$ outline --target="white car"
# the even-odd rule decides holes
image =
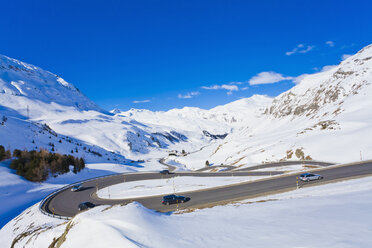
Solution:
[[[80,190],[82,188],[82,184],[78,184],[74,185],[71,189],[71,191],[75,192]]]
[[[299,177],[300,180],[307,182],[315,180],[319,180],[324,178],[321,175],[309,173],[303,173],[305,174],[301,174]]]

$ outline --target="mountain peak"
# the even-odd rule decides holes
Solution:
[[[0,94],[7,95],[6,99],[2,98],[3,100],[10,101],[17,101],[16,97],[24,97],[29,99],[27,100],[37,101],[49,104],[52,103],[56,103],[65,106],[71,106],[81,110],[101,110],[98,106],[81,93],[75,86],[67,82],[62,78],[57,75],[33,65],[2,55],[0,55]],[[6,101],[3,105],[7,106]]]
[[[283,93],[274,99],[272,105],[264,113],[273,115],[274,117],[297,116],[306,116],[312,118],[331,115],[335,116],[344,110],[342,105],[353,96],[358,94],[363,90],[372,89],[369,85],[372,79],[372,44],[364,48],[354,55],[349,57],[336,66],[332,66],[331,69],[310,75],[303,78],[300,83],[287,92]],[[329,106],[334,109],[325,111],[325,106]]]

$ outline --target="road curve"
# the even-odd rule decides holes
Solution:
[[[78,203],[88,201],[98,205],[104,205],[125,204],[134,201],[138,201],[146,207],[152,209],[163,212],[174,211],[177,207],[176,205],[166,206],[161,203],[161,196],[146,197],[127,200],[121,200],[99,199],[94,196],[98,185],[99,189],[119,183],[133,181],[166,178],[177,176],[197,176],[204,177],[227,176],[251,176],[278,175],[283,174],[283,172],[275,171],[271,172],[265,171],[258,172],[250,171],[230,171],[226,172],[187,172],[175,173],[168,175],[162,175],[158,173],[144,173],[122,174],[115,175],[110,177],[100,178],[83,183],[83,187],[81,191],[73,192],[68,188],[59,192],[43,202],[41,208],[48,213],[62,216],[71,217],[78,213]],[[296,175],[282,175],[277,177],[250,182],[189,192],[182,194],[191,197],[191,201],[178,205],[179,209],[184,209],[216,205],[235,200],[246,199],[266,194],[291,190],[296,188],[296,177],[299,173]],[[323,168],[312,170],[312,172],[321,174],[324,178],[323,180],[309,183],[304,183],[300,182],[300,187],[314,186],[320,183],[324,183],[342,179],[363,176],[372,175],[372,161],[365,161],[351,164],[341,165],[333,167],[327,167],[331,164],[322,164]]]

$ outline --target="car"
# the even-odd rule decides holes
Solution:
[[[74,185],[71,189],[71,191],[75,192],[80,190],[82,188],[82,184],[78,184]]]
[[[308,173],[303,173],[305,174],[301,174],[299,177],[300,180],[307,182],[315,180],[318,180],[323,179],[323,176],[322,176],[318,174]]]
[[[169,174],[170,174],[169,170],[162,170],[158,173],[162,174],[166,174],[164,175]]]
[[[163,197],[162,204],[167,205],[179,203],[183,203],[189,201],[191,199],[190,197],[180,196],[172,194],[173,195],[167,195]]]
[[[78,206],[79,211],[88,210],[86,209],[94,208],[95,206],[93,203],[89,202],[81,202]]]

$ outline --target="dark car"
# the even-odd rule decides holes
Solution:
[[[170,174],[169,170],[162,170],[158,173],[163,174]]]
[[[301,174],[299,178],[301,180],[307,182],[314,180],[319,180],[324,178],[321,175],[309,173],[303,173],[305,174]]]
[[[86,209],[94,208],[95,206],[93,203],[89,202],[83,202],[79,204],[78,207],[79,211],[88,210]]]
[[[175,195],[168,195],[163,197],[162,204],[167,205],[179,203],[183,203],[189,201],[190,199],[190,197],[181,196]]]

